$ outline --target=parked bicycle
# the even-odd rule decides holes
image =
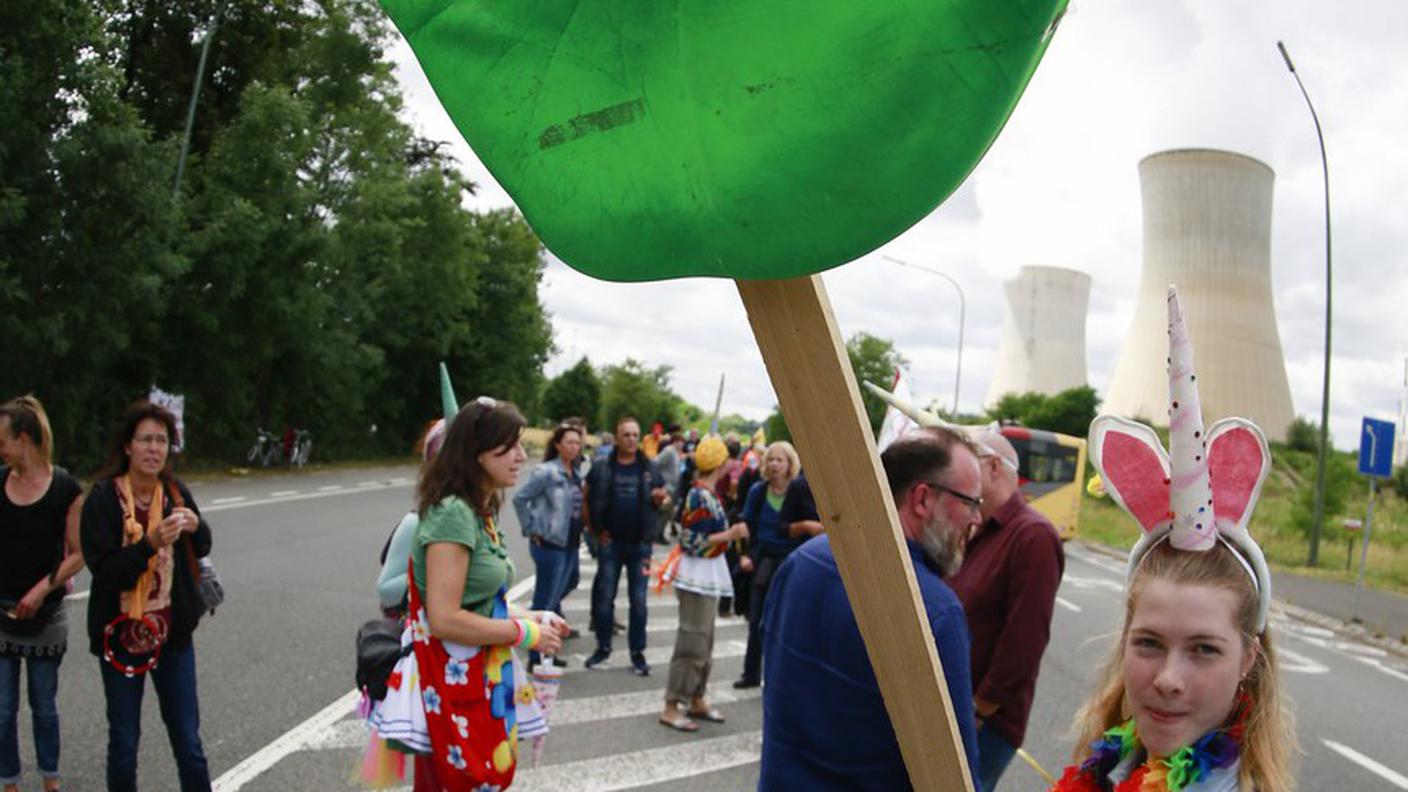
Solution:
[[[251,465],[257,463],[264,467],[270,467],[282,454],[282,442],[280,436],[275,433],[259,428],[257,432],[257,438],[247,454],[246,461]]]
[[[311,452],[312,438],[310,430],[302,429],[296,429],[289,453],[288,462],[290,466],[303,467],[307,462]]]

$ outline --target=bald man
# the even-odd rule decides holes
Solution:
[[[1041,659],[1049,639],[1054,601],[1065,563],[1060,538],[1049,520],[1028,505],[1019,487],[1019,459],[1011,443],[997,431],[978,432],[973,441],[979,458],[982,487],[982,523],[968,542],[962,567],[947,580],[964,607],[972,638],[971,659],[975,710],[979,718],[977,790],[991,792],[1025,736]]]

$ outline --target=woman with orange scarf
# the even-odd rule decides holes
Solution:
[[[211,789],[209,772],[198,731],[199,719],[193,634],[202,614],[197,559],[208,555],[211,547],[211,528],[200,516],[189,490],[171,475],[170,448],[178,440],[175,419],[169,411],[142,400],[127,409],[106,469],[94,485],[84,505],[80,529],[82,550],[93,577],[88,616],[90,651],[99,657],[108,717],[107,788],[112,792],[135,792],[142,701],[147,675],[151,676],[174,753],[182,792]]]

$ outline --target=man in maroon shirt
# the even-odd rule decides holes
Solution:
[[[1065,565],[1061,542],[1050,521],[1028,505],[1019,489],[1017,453],[999,432],[988,430],[975,437],[982,475],[982,523],[968,542],[962,568],[946,580],[962,602],[972,636],[971,661],[975,709],[979,719],[978,737],[979,761],[977,784],[979,792],[991,792],[1025,736],[1042,654],[1048,642],[1055,597]]]

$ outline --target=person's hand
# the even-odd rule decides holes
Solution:
[[[657,488],[653,490],[651,495],[652,501],[656,508],[660,508],[669,501],[669,496],[667,491],[663,488]]]
[[[147,531],[147,540],[154,550],[159,550],[172,544],[178,539],[183,529],[184,523],[180,515],[173,513]]]
[[[741,555],[739,558],[739,566],[742,571],[746,573],[752,573],[754,570],[754,564],[752,558],[746,555]]]
[[[600,547],[607,547],[612,541],[610,532],[603,529],[597,536],[597,542]]]
[[[553,626],[560,633],[564,636],[570,632],[570,625],[565,618],[553,611],[541,610],[529,611],[529,617],[543,627]]]
[[[172,516],[179,518],[180,531],[188,533],[193,533],[199,528],[199,516],[191,509],[185,507],[181,507],[173,510]]]
[[[737,540],[746,540],[749,535],[747,524],[741,521],[736,523],[730,528],[732,539]]]
[[[47,584],[48,577],[44,577],[39,580],[19,601],[13,610],[14,618],[20,620],[31,618],[37,613],[49,591]]]
[[[555,655],[562,649],[562,641],[567,633],[566,622],[559,618],[554,621],[540,622],[541,630],[536,651],[549,655]]]

